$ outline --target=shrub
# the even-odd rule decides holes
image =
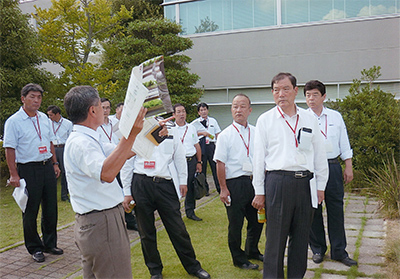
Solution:
[[[397,163],[395,158],[392,153],[392,158],[384,160],[382,167],[378,168],[372,168],[370,171],[372,176],[366,176],[366,181],[368,186],[368,192],[378,198],[380,206],[380,209],[384,217],[391,218],[400,218],[400,167]]]

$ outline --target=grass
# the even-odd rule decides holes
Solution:
[[[400,237],[399,239],[400,231],[400,220],[398,219],[396,220],[390,220],[388,223],[387,235],[386,240],[384,251],[386,262],[386,274],[387,278],[391,279],[395,279],[399,278],[400,270]]]
[[[203,268],[209,272],[213,278],[229,279],[234,278],[262,278],[260,271],[248,270],[242,270],[233,266],[231,256],[229,251],[227,238],[228,228],[228,222],[225,208],[217,197],[205,207],[199,208],[195,213],[203,218],[203,222],[197,222],[184,218],[185,223],[193,244],[197,258],[201,263]],[[164,268],[163,272],[164,278],[194,278],[187,274],[180,262],[168,237],[166,230],[161,230],[157,235],[158,248],[160,252]],[[131,258],[133,274],[133,278],[146,278],[150,277],[149,271],[145,265],[142,254],[140,244],[136,244],[131,251]],[[259,243],[259,248],[262,253],[265,245],[265,233],[263,233]],[[243,239],[245,236],[245,228],[248,224],[245,222],[243,233]],[[262,262],[252,260],[252,262],[262,265]]]
[[[19,242],[23,241],[22,214],[20,209],[12,197],[13,187],[9,187],[1,186],[0,191],[0,249],[4,249],[4,248]],[[58,206],[58,227],[66,225],[74,221],[74,213],[70,204],[70,203],[61,201],[60,196],[60,183],[58,183],[58,190],[57,194]],[[39,210],[38,219],[38,230],[40,234],[40,223],[41,213]]]

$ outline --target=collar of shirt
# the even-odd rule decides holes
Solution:
[[[75,124],[73,127],[73,132],[77,132],[85,134],[91,137],[100,143],[100,134],[96,131],[88,127],[81,125]]]
[[[245,132],[243,131],[249,130],[249,124],[247,121],[247,125],[246,127],[240,124],[235,121],[233,121],[233,124],[238,128],[240,132]]]
[[[32,117],[29,116],[25,111],[21,105],[19,112],[18,110],[18,114],[19,113],[21,118],[23,119],[21,120],[24,120],[32,118]],[[36,114],[39,118],[40,116],[40,114],[36,112]],[[35,117],[34,115],[33,117]]]

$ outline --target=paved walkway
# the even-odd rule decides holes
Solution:
[[[360,266],[350,268],[340,263],[329,260],[329,254],[321,264],[314,264],[311,259],[312,253],[309,252],[308,270],[304,278],[331,278],[335,279],[348,278],[376,278],[383,273],[381,266],[384,261],[383,254],[384,239],[386,227],[385,223],[376,212],[377,208],[377,202],[367,198],[350,194],[345,197],[345,223],[348,245],[347,250],[351,257],[358,260]],[[64,254],[60,256],[46,254],[46,260],[43,264],[34,262],[22,243],[16,244],[14,248],[0,250],[0,278],[9,279],[29,278],[33,279],[46,278],[75,278],[82,275],[79,252],[74,242],[73,235],[73,224],[70,224],[58,230],[58,240],[64,250]],[[214,198],[218,198],[215,191],[209,196],[204,198],[199,201],[200,207],[205,206]],[[129,231],[131,245],[137,245],[139,241],[138,233],[134,231]],[[157,226],[162,227],[161,221],[157,221]]]

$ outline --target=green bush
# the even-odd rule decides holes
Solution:
[[[372,175],[371,170],[378,168],[382,165],[383,160],[393,153],[395,158],[399,158],[400,150],[400,104],[395,98],[394,94],[381,90],[379,86],[374,85],[374,80],[380,77],[380,67],[375,66],[367,70],[361,72],[363,82],[355,78],[349,90],[350,94],[343,99],[336,102],[332,102],[328,105],[341,113],[346,124],[350,141],[353,151],[353,164],[356,172],[363,174],[355,176],[353,187],[364,188],[363,178],[364,174],[368,176]]]

